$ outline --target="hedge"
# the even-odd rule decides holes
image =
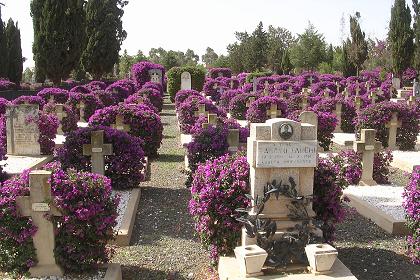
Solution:
[[[170,96],[172,102],[173,102],[176,94],[181,88],[181,76],[183,72],[189,72],[191,75],[191,83],[192,89],[201,92],[205,81],[205,72],[202,68],[188,66],[186,67],[174,67],[170,69],[167,73],[168,84],[167,85],[167,91]]]

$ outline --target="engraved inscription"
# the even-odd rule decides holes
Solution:
[[[103,149],[101,148],[92,148],[92,153],[102,153],[103,151]]]
[[[50,210],[50,206],[46,203],[33,203],[32,206],[32,211],[37,212],[49,212]]]

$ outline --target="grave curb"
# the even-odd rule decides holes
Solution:
[[[39,161],[34,162],[34,164],[33,165],[29,165],[25,170],[32,170],[30,171],[36,170],[40,168],[53,160],[53,155],[44,155],[46,156],[40,155],[42,156],[35,156],[40,159],[39,160]],[[20,175],[22,173],[7,173],[8,175],[12,175],[12,176],[16,175]],[[16,156],[19,157],[24,157],[26,156]],[[8,156],[14,156],[12,155],[5,155]],[[28,156],[26,157],[31,157],[32,156]]]
[[[352,194],[344,193],[351,201],[346,203],[356,209],[358,213],[366,218],[371,220],[377,225],[387,232],[394,235],[407,235],[409,232],[405,224],[405,221],[400,221],[396,220],[392,217],[380,209],[372,205],[356,196]]]
[[[141,195],[141,189],[137,188],[132,190],[130,197],[121,225],[120,229],[119,229],[115,240],[111,241],[110,244],[119,246],[123,247],[125,246],[129,246],[133,230],[134,225],[136,218],[137,211]]]
[[[119,264],[111,263],[105,266],[107,267],[107,268],[105,276],[104,275],[104,280],[122,280],[122,274],[121,265]]]

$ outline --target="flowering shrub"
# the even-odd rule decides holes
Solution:
[[[407,83],[411,83],[414,79],[417,79],[418,75],[417,70],[413,68],[407,68],[403,73],[402,78],[403,82]]]
[[[99,100],[101,104],[105,107],[116,105],[119,101],[119,99],[118,94],[116,94],[112,92],[104,90],[98,90],[92,92]]]
[[[411,259],[412,263],[419,265],[420,263],[420,222],[420,166],[414,169],[409,182],[403,193],[403,199],[404,197],[403,205],[406,215],[406,224],[410,232],[410,233],[407,237],[407,254]]]
[[[359,131],[365,128],[376,129],[376,139],[381,142],[384,147],[388,147],[388,130],[386,126],[390,121],[394,112],[398,113],[398,118],[402,123],[402,127],[398,129],[397,136],[397,144],[401,150],[409,150],[414,148],[419,130],[419,121],[418,114],[415,110],[404,103],[386,102],[382,102],[367,107],[367,108],[360,113],[356,126],[356,130]]]
[[[77,125],[79,118],[78,114],[68,105],[64,105],[63,108],[63,112],[65,112],[67,116],[62,119],[61,123],[63,132],[66,133],[76,130],[78,126]],[[43,112],[46,114],[54,114],[55,116],[56,108],[56,104],[54,103],[48,103],[43,107]]]
[[[158,83],[152,82],[146,82],[142,87],[142,89],[149,89],[149,88],[157,90],[163,97],[164,93],[162,85]]]
[[[195,96],[198,98],[203,98],[203,97],[198,91],[194,90],[181,90],[177,92],[175,98],[175,106],[177,110],[180,105],[180,104],[184,102],[187,98],[191,96]]]
[[[108,144],[112,144],[113,150],[113,155],[105,156],[105,176],[111,179],[113,189],[127,189],[136,188],[143,179],[142,171],[144,168],[144,153],[142,149],[143,142],[140,138],[132,136],[125,132],[113,129],[103,126],[94,126],[96,127],[81,128],[68,134],[62,148],[57,149],[56,157],[61,163],[65,170],[72,168],[80,171],[91,172],[91,157],[83,155],[83,144],[91,144],[91,131],[104,130],[104,143]]]
[[[86,85],[84,86],[91,91],[101,90],[105,90],[105,89],[107,86],[105,82],[101,81],[92,81]]]
[[[39,142],[41,151],[42,154],[49,155],[53,154],[54,148],[55,148],[55,144],[54,140],[56,136],[57,131],[59,127],[59,119],[55,115],[51,114],[45,114],[40,111],[38,122],[38,126],[40,134],[38,142]]]
[[[232,90],[227,90],[222,93],[219,102],[219,106],[220,106],[226,110],[229,110],[229,105],[232,98],[240,94],[243,94],[242,90],[238,89],[230,89]]]
[[[329,93],[330,97],[335,97],[337,93],[337,87],[335,83],[328,81],[323,81],[325,82],[320,82],[312,84],[311,89],[311,95],[314,96],[321,95],[321,97],[324,93],[324,91]]]
[[[140,96],[144,96],[147,97],[147,98],[159,112],[162,111],[163,103],[163,97],[161,93],[157,90],[153,88],[144,88],[137,92],[136,95]]]
[[[57,229],[55,255],[59,264],[68,272],[77,271],[77,272],[86,271],[96,268],[99,264],[108,262],[112,253],[105,245],[114,237],[113,228],[116,224],[118,198],[112,198],[110,180],[105,177],[96,174],[80,173],[70,170],[66,173],[57,162],[46,165],[45,169],[52,172],[52,176],[49,181],[54,199],[54,204],[63,215],[52,219],[61,225]],[[3,183],[0,188],[1,197],[0,204],[0,215],[2,223],[0,225],[0,268],[5,271],[24,273],[31,267],[35,265],[37,261],[32,239],[37,230],[28,217],[21,217],[16,206],[16,197],[29,195],[29,171],[26,171],[21,175]]]
[[[6,100],[8,99],[2,98],[0,96],[0,115],[4,115],[6,113],[6,109],[9,104],[10,106],[10,101]]]
[[[95,95],[91,93],[85,94],[81,93],[71,92],[67,103],[71,108],[73,112],[77,115],[78,120],[80,120],[80,110],[78,107],[83,100],[85,106],[83,110],[84,114],[84,118],[86,121],[93,115],[96,110],[103,107],[103,106],[100,101]]]
[[[216,114],[220,117],[225,117],[226,113],[213,104],[210,100],[204,98],[200,99],[194,101],[194,97],[189,97],[179,106],[178,111],[178,120],[180,124],[181,132],[187,134],[192,134],[191,129],[197,121],[198,117],[199,116],[195,116],[195,111],[198,111],[199,104],[204,104],[207,112],[211,113]]]
[[[229,112],[232,118],[234,118],[238,120],[245,120],[246,118],[246,113],[248,109],[247,107],[247,103],[249,100],[249,98],[254,97],[256,100],[258,96],[254,93],[248,93],[246,94],[239,94],[233,97],[230,102],[229,105]]]
[[[229,68],[213,68],[209,70],[209,76],[214,79],[218,77],[232,78],[232,70]]]
[[[80,86],[76,86],[72,88],[69,92],[72,93],[89,94],[91,91],[90,89],[85,86],[84,86],[78,85]]]
[[[42,110],[42,109],[45,104],[45,102],[41,97],[37,96],[21,96],[19,97],[14,99],[12,102],[13,105],[28,104],[34,104],[39,105],[39,109]],[[1,104],[1,100],[0,102]]]
[[[124,117],[124,123],[130,126],[129,134],[142,139],[142,148],[146,156],[153,157],[157,157],[157,151],[161,144],[163,136],[163,126],[159,115],[158,115],[146,105],[140,104],[126,104],[122,103],[122,104],[104,108],[96,111],[94,115],[89,120],[89,126],[110,126],[115,123],[117,114]]]
[[[170,69],[167,73],[168,84],[167,85],[167,91],[173,103],[176,94],[181,88],[181,76],[183,72],[189,72],[191,75],[191,89],[201,92],[203,88],[204,83],[205,79],[205,72],[202,68],[188,66],[186,67],[174,67]]]
[[[247,110],[246,117],[247,120],[252,123],[263,123],[270,118],[267,116],[267,112],[270,108],[271,104],[277,104],[277,109],[281,111],[281,114],[278,115],[278,117],[285,117],[287,114],[287,106],[286,102],[278,97],[272,96],[265,96],[258,99],[250,105],[249,109]]]
[[[232,156],[228,155],[224,155],[218,158],[199,165],[193,176],[193,180],[191,188],[191,199],[189,203],[189,212],[193,217],[195,224],[195,228],[200,239],[205,248],[209,251],[212,262],[216,264],[220,255],[230,254],[237,245],[239,238],[240,240],[242,224],[237,221],[232,217],[235,213],[235,209],[248,207],[250,202],[246,195],[250,191],[249,182],[249,167],[245,156],[237,154]]]
[[[17,87],[15,83],[11,82],[8,80],[7,80],[0,78],[0,91],[11,90],[16,88]]]
[[[132,95],[131,95],[126,99],[125,99],[124,103],[129,104],[141,104],[146,106],[151,110],[157,114],[159,113],[158,109],[155,107],[147,96],[145,96],[141,95],[137,93]]]
[[[150,76],[149,71],[153,69],[161,70],[162,72],[162,77],[166,76],[165,75],[165,70],[163,66],[159,64],[157,64],[147,61],[143,61],[133,65],[131,69],[131,76],[135,83],[138,88],[142,87],[145,83],[150,81]],[[163,85],[163,80],[162,83]]]
[[[45,88],[37,93],[37,96],[41,97],[46,103],[50,101],[51,96],[53,96],[54,100],[54,102],[61,104],[63,104],[67,102],[69,96],[69,92],[66,90],[58,88]]]
[[[134,93],[134,91],[132,87],[126,84],[121,82],[122,81],[118,81],[108,86],[105,90],[113,93],[114,98],[117,100],[117,103],[120,102],[124,101],[127,97]]]

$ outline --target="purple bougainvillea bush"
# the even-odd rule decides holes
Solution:
[[[153,111],[158,114],[159,114],[159,112],[157,108],[152,103],[148,97],[149,96],[145,96],[138,93],[131,95],[126,99],[125,99],[124,103],[129,104],[141,104],[146,106]]]
[[[224,108],[224,110],[228,111],[229,109],[229,105],[232,98],[240,94],[243,94],[242,90],[238,89],[229,89],[231,90],[227,90],[222,93],[218,104],[220,107]]]
[[[376,129],[376,139],[381,142],[384,147],[388,147],[388,130],[385,125],[389,123],[392,117],[392,113],[396,112],[398,114],[398,118],[402,123],[402,127],[398,129],[397,136],[397,144],[401,150],[412,150],[415,146],[417,136],[420,131],[419,124],[418,112],[404,103],[386,102],[381,102],[367,107],[367,108],[360,113],[356,126],[356,131],[367,128],[372,129]]]
[[[198,111],[199,104],[204,104],[207,112],[211,113],[216,114],[220,117],[225,117],[226,113],[215,105],[209,100],[204,98],[195,100],[194,97],[189,97],[179,106],[178,113],[178,120],[180,124],[181,132],[187,134],[192,134],[191,129],[195,124],[199,116],[195,116],[195,111]]]
[[[68,92],[73,93],[87,94],[91,93],[91,90],[85,86],[80,85],[75,87],[74,87]]]
[[[163,97],[161,93],[157,90],[153,88],[143,88],[136,93],[136,95],[141,96],[143,96],[147,98],[159,112],[161,112],[163,107]]]
[[[221,77],[214,79],[210,78],[206,79],[205,83],[203,87],[203,92],[208,96],[210,96],[211,100],[215,102],[218,102],[221,96],[222,92],[229,90],[229,79]]]
[[[416,167],[411,175],[410,180],[404,191],[403,196],[404,200],[403,202],[403,206],[405,210],[407,223],[406,224],[410,232],[410,233],[407,237],[407,254],[410,258],[414,264],[420,265],[420,167]]]
[[[63,104],[67,102],[69,96],[69,92],[66,90],[59,88],[45,88],[37,93],[37,96],[41,97],[46,103],[50,101],[51,96],[53,96],[54,100],[54,102],[61,104]]]
[[[146,82],[142,87],[142,89],[147,89],[151,88],[156,90],[159,91],[159,92],[163,97],[164,93],[163,86],[161,84],[154,82]]]
[[[211,68],[209,71],[209,76],[214,79],[220,77],[231,78],[232,76],[232,70],[229,68]]]
[[[253,93],[244,93],[235,96],[232,98],[229,104],[229,112],[232,118],[234,118],[238,120],[244,120],[246,119],[246,115],[248,108],[246,103],[251,101],[249,100],[252,96],[255,100],[259,97],[257,94]]]
[[[241,154],[225,155],[218,158],[199,165],[193,176],[193,180],[191,188],[191,199],[189,203],[189,211],[194,220],[197,233],[203,245],[210,253],[210,257],[214,265],[218,262],[219,256],[230,254],[237,245],[241,235],[242,224],[235,220],[234,214],[236,214],[235,209],[248,207],[250,202],[246,195],[250,191],[249,182],[249,167],[245,156]]]
[[[101,264],[108,262],[112,255],[112,251],[107,247],[107,243],[114,238],[113,229],[116,225],[118,198],[113,197],[111,193],[111,183],[109,179],[103,176],[70,170],[66,172],[62,170],[59,163],[54,162],[47,165],[45,169],[52,172],[52,176],[49,181],[54,199],[53,203],[61,212],[62,216],[53,218],[54,222],[60,224],[56,231],[56,241],[55,256],[59,264],[68,272],[78,272],[89,271],[96,268]],[[0,185],[0,192],[1,196],[0,203],[0,270],[20,274],[25,274],[29,268],[35,265],[37,261],[32,239],[37,229],[32,223],[30,218],[20,216],[16,204],[17,196],[29,196],[29,171],[24,171],[21,175],[5,182]]]
[[[96,127],[81,128],[68,134],[62,148],[57,149],[56,157],[61,163],[65,170],[72,168],[79,171],[91,172],[91,157],[83,155],[83,144],[91,144],[91,131],[104,130],[104,144],[112,144],[113,148],[113,155],[105,156],[105,176],[111,179],[113,189],[129,189],[138,187],[139,183],[144,179],[142,172],[144,169],[144,153],[142,147],[144,142],[138,137],[132,136],[125,132],[116,130],[105,126],[94,126]]]
[[[11,82],[8,80],[0,78],[0,91],[3,91],[15,89],[17,87],[15,83]]]
[[[246,118],[249,122],[254,123],[263,123],[270,118],[267,114],[267,111],[270,110],[271,104],[276,104],[277,108],[280,112],[277,117],[287,117],[287,105],[284,99],[274,96],[263,96],[251,104],[246,114]]]
[[[131,76],[132,78],[135,82],[137,87],[141,88],[145,83],[150,81],[150,76],[149,71],[153,69],[161,70],[162,72],[162,77],[166,76],[165,75],[165,70],[163,66],[159,64],[157,64],[147,61],[143,61],[133,65],[131,69]]]
[[[65,104],[63,108],[63,110],[66,114],[67,116],[62,119],[61,123],[63,132],[66,133],[76,130],[78,126],[77,127],[77,123],[79,120],[79,115],[73,110],[71,106]],[[43,110],[43,114],[51,114],[55,115],[56,109],[56,104],[54,103],[48,103],[44,106]]]
[[[10,106],[10,101],[6,100],[8,99],[2,98],[0,96],[0,115],[4,115],[6,113],[6,109],[9,104]]]
[[[102,90],[95,90],[97,91],[92,91],[92,95],[93,93],[99,100],[104,107],[107,107],[115,105],[119,103],[119,99],[120,99],[117,93],[114,93],[110,91]]]
[[[181,103],[182,103],[188,98],[191,96],[195,96],[198,98],[203,98],[203,97],[198,91],[194,90],[181,90],[177,92],[175,98],[175,107],[177,110]]]
[[[14,99],[12,102],[13,105],[28,104],[34,104],[39,105],[39,109],[42,110],[42,109],[45,104],[45,102],[41,97],[37,96],[21,96],[19,97]]]
[[[99,109],[103,107],[103,105],[100,101],[95,95],[91,93],[85,94],[81,93],[77,93],[71,92],[67,103],[71,108],[72,111],[77,115],[77,119],[80,120],[80,110],[79,106],[82,100],[85,106],[83,110],[84,115],[84,119],[87,121],[95,112],[98,108]]]
[[[157,156],[157,151],[161,144],[163,136],[163,127],[160,116],[147,106],[142,104],[122,104],[104,108],[96,111],[94,115],[89,120],[89,126],[95,126],[99,125],[106,126],[111,126],[111,124],[115,124],[116,117],[118,114],[123,116],[124,120],[124,123],[130,126],[129,134],[141,139],[143,150],[146,156],[153,158]]]
[[[105,82],[101,81],[91,81],[91,82],[85,85],[85,87],[91,91],[101,90],[105,90],[105,89],[107,86]]]
[[[115,82],[107,87],[105,90],[113,93],[114,97],[117,101],[118,102],[123,102],[128,96],[132,95],[135,91],[134,85],[130,83],[126,80],[120,80],[116,82]]]

